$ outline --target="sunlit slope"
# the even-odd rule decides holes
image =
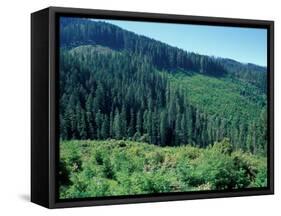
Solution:
[[[256,87],[248,83],[228,78],[223,78],[201,75],[197,73],[187,73],[179,72],[168,76],[172,86],[178,86],[185,91],[190,103],[211,115],[218,115],[231,121],[238,118],[247,121],[253,121],[253,119],[258,118],[263,110],[266,106],[266,95],[263,93]]]

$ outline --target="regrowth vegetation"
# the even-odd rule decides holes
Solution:
[[[159,147],[144,143],[128,141],[109,140],[105,141],[63,141],[60,146],[61,150],[60,173],[60,198],[74,198],[93,197],[156,193],[211,190],[229,190],[254,187],[263,187],[267,185],[267,175],[266,158],[245,153],[238,151],[233,151],[233,148],[226,138],[222,141],[209,146],[205,149],[196,148],[189,145],[177,147]]]

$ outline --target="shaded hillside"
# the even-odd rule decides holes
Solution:
[[[61,57],[60,76],[60,99],[61,133],[62,139],[105,139],[109,138],[141,140],[147,142],[163,146],[169,145],[172,146],[189,143],[193,143],[201,146],[205,146],[210,143],[207,137],[203,139],[207,131],[207,120],[206,115],[203,116],[199,115],[199,111],[188,102],[185,94],[176,88],[170,88],[169,81],[165,74],[161,74],[150,64],[144,59],[137,55],[124,52],[111,51],[107,48],[103,48],[99,46],[87,45],[89,46],[81,46],[68,51],[62,51]]]
[[[258,97],[259,91],[255,92],[253,86],[248,89],[241,83],[234,84],[230,79],[222,79],[201,75],[201,80],[196,80],[198,75],[192,75],[187,71],[180,76],[181,72],[175,72],[171,74],[156,69],[145,57],[124,51],[115,51],[102,46],[84,45],[71,49],[61,50],[60,82],[60,104],[61,138],[66,139],[105,139],[109,138],[138,140],[163,146],[174,146],[188,144],[204,147],[228,136],[235,149],[239,148],[253,152],[265,152],[266,136],[266,116],[264,108],[265,97]],[[242,92],[247,91],[247,96]],[[223,103],[228,100],[228,104]]]
[[[129,52],[147,57],[153,65],[159,69],[165,69],[169,71],[173,71],[173,69],[180,68],[186,70],[196,71],[198,73],[215,76],[229,76],[247,81],[259,87],[264,93],[266,89],[266,68],[250,64],[244,64],[228,59],[211,57],[188,52],[161,42],[123,29],[115,25],[104,22],[95,21],[87,19],[61,18],[61,24],[60,39],[61,47],[73,47],[88,44],[97,44],[117,50],[125,50]]]
[[[66,18],[64,21],[62,17],[63,21],[61,27],[61,47],[71,47],[86,44],[97,44],[117,50],[126,50],[132,53],[147,56],[151,63],[161,69],[171,69],[179,67],[185,69],[191,69],[205,73],[211,74],[215,72],[217,73],[214,75],[221,75],[224,71],[222,67],[218,64],[217,64],[208,57],[199,55],[192,54],[153,39],[148,38],[128,31],[111,24],[103,22],[97,22],[87,19],[72,19]],[[208,62],[209,66],[205,67]]]
[[[229,76],[251,84],[254,85],[259,88],[261,92],[266,94],[267,92],[267,69],[268,68],[249,63],[241,63],[231,59],[219,58],[216,60],[221,63],[226,70],[228,72]]]

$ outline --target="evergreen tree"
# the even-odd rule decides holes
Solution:
[[[121,115],[120,113],[120,118],[121,136],[123,138],[127,137],[127,124],[126,109],[124,105],[122,107]]]
[[[142,133],[142,116],[141,111],[138,111],[137,116],[136,129],[138,134],[141,135]]]
[[[101,135],[102,140],[103,139],[107,139],[109,136],[109,125],[110,127],[109,122],[109,120],[107,116],[105,116],[102,123],[101,128],[101,133],[100,131]]]
[[[183,114],[182,115],[181,122],[180,122],[181,138],[180,137],[181,141],[181,144],[187,144],[188,140],[188,134],[187,125],[187,121],[185,113]]]
[[[162,111],[160,115],[160,133],[161,145],[167,145],[167,140],[168,120],[166,111]]]
[[[131,109],[130,114],[130,121],[127,131],[128,137],[133,137],[135,133],[135,118],[133,109]]]
[[[182,137],[181,122],[181,115],[179,112],[176,117],[175,128],[175,145],[180,145],[182,142]]]
[[[114,138],[119,139],[123,138],[122,137],[122,122],[118,109],[116,109],[113,123],[113,132]]]
[[[101,139],[102,138],[101,134],[101,130],[103,119],[100,109],[99,109],[97,113],[96,114],[95,121],[96,129],[97,139]]]
[[[82,139],[87,139],[87,127],[88,129],[86,122],[85,114],[84,110],[80,110],[78,116],[79,116],[78,125],[79,138]]]

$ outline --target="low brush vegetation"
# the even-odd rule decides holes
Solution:
[[[150,144],[132,141],[115,140],[95,141],[80,140],[68,141],[61,141],[60,148],[60,170],[59,175],[60,183],[60,198],[64,199],[71,198],[96,197],[106,196],[123,195],[152,194],[155,193],[212,190],[229,190],[242,188],[265,187],[267,184],[267,176],[266,157],[246,153],[239,150],[234,151],[227,138],[204,149],[188,145],[175,147],[160,147]]]

